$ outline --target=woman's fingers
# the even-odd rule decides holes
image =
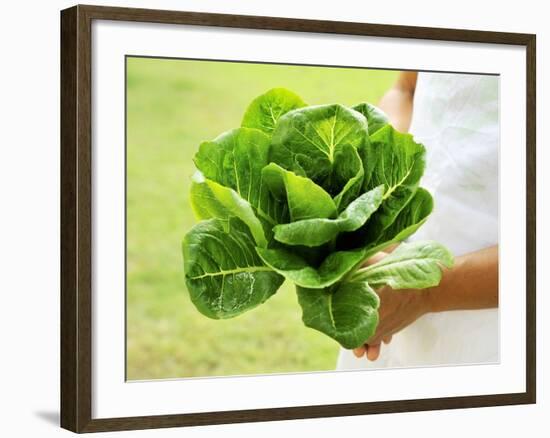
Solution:
[[[367,359],[371,361],[377,360],[380,354],[381,350],[381,343],[388,344],[392,341],[392,335],[388,335],[381,338],[381,341],[374,339],[368,344],[363,345],[357,348],[353,349],[353,353],[357,358],[361,358],[366,354]]]
[[[382,252],[379,252],[374,255],[365,262],[363,266],[368,266],[376,263],[383,259],[384,257],[388,255],[386,252],[380,251]]]
[[[367,347],[366,351],[367,357],[368,360],[373,361],[377,360],[380,354],[381,345],[379,344],[374,345],[370,344]]]

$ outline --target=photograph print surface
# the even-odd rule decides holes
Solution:
[[[139,380],[492,363],[499,362],[498,326],[498,226],[499,77],[494,75],[158,58],[127,56],[126,61],[126,299],[126,371],[128,380]]]

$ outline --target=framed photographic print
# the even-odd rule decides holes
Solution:
[[[61,426],[76,433],[535,403],[535,35],[404,26],[88,6],[76,6],[61,12]]]

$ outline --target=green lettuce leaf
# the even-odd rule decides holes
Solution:
[[[343,189],[342,181],[339,181],[334,169],[336,158],[347,145],[356,149],[363,146],[368,140],[368,126],[365,117],[357,112],[338,104],[313,106],[291,111],[280,118],[273,133],[270,160],[284,168],[292,171],[299,175],[305,176],[321,186],[330,193],[337,194]]]
[[[371,104],[367,103],[361,103],[352,107],[352,109],[359,112],[365,116],[367,120],[368,124],[368,129],[369,135],[372,135],[379,130],[385,126],[389,124],[389,120],[386,114],[379,108]]]
[[[184,260],[186,283],[193,303],[202,314],[214,319],[222,319],[234,317],[263,303],[278,290],[284,280],[284,278],[267,267],[256,253],[254,239],[245,223],[235,217],[225,221],[217,219],[204,220],[195,225],[185,236],[182,247]]]
[[[415,194],[424,171],[425,165],[425,149],[423,145],[414,141],[412,135],[399,133],[390,124],[377,131],[371,138],[371,141],[367,148],[367,155],[373,158],[366,161],[364,189],[369,190],[381,184],[385,185],[384,199],[379,209],[373,217],[369,226],[376,228],[376,232],[380,233],[392,224],[397,216]]]
[[[292,172],[284,169],[276,164],[272,163],[262,169],[262,175],[263,181],[267,186],[276,200],[284,202],[286,201],[291,221],[295,221],[313,218],[328,218],[336,216],[337,210],[333,200],[330,195],[308,178],[299,176]]]
[[[309,263],[295,251],[284,248],[269,248],[269,249],[257,247],[256,250],[258,254],[267,265],[287,279],[293,281],[296,285],[308,288],[324,288],[332,285],[340,280],[365,259],[365,250],[339,251],[332,252],[323,260],[321,264],[317,267]]]
[[[254,99],[248,107],[244,115],[241,125],[243,127],[259,129],[267,134],[271,135],[280,117],[292,110],[306,106],[302,99],[294,93],[284,88],[274,88]]]
[[[262,179],[262,170],[268,163],[269,157],[270,139],[266,134],[256,129],[239,128],[224,133],[212,141],[203,142],[194,158],[195,165],[204,175],[208,179],[236,191],[242,198],[250,203],[256,210],[257,214],[272,225],[285,222],[289,216],[285,205],[274,200]]]
[[[375,219],[376,213],[373,214],[372,220],[356,232],[343,234],[340,241],[343,247],[372,246],[383,244],[385,242],[391,244],[402,241],[414,234],[427,220],[433,209],[433,199],[429,192],[422,188],[418,188],[412,198],[399,213],[391,225],[384,229],[380,222]]]
[[[301,220],[285,224],[278,225],[273,228],[275,240],[290,245],[302,245],[310,247],[314,247],[319,246],[336,238],[339,233],[355,231],[365,224],[371,215],[377,210],[381,203],[384,190],[384,186],[382,185],[356,198],[336,219],[326,219],[320,218]]]
[[[378,238],[377,242],[383,242],[387,241],[398,242],[402,241],[414,234],[427,220],[433,209],[433,199],[430,193],[426,190],[419,187],[413,197],[400,212],[394,221]]]
[[[201,220],[215,218],[228,222],[232,217],[236,217],[243,221],[249,228],[258,246],[266,247],[268,242],[264,231],[264,227],[262,223],[258,218],[249,202],[240,197],[238,193],[231,189],[209,180],[204,177],[200,171],[197,171],[193,177],[190,193],[190,197],[191,205],[197,219]]]
[[[401,244],[391,253],[377,263],[361,269],[356,272],[352,278],[356,281],[363,281],[374,287],[386,285],[394,289],[419,289],[431,287],[438,285],[441,279],[443,267],[451,268],[453,264],[453,257],[449,250],[439,243],[431,241],[419,241],[417,242]]]
[[[345,209],[361,192],[364,175],[364,167],[358,151],[355,147],[348,144],[341,147],[336,154],[333,169],[333,174],[334,184],[338,187],[343,187],[339,193],[334,197],[334,201],[339,212]]]
[[[352,349],[360,346],[374,334],[378,323],[378,316],[379,298],[367,282],[343,282],[332,290],[308,289],[297,287],[298,300],[303,312],[302,320],[306,326],[317,330],[333,338],[345,348]]]

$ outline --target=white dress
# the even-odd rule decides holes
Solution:
[[[427,168],[421,184],[434,195],[435,207],[433,213],[411,240],[436,240],[447,246],[456,256],[497,244],[499,203],[498,198],[499,130],[499,77],[491,76],[433,73],[419,73],[415,93],[412,125],[410,131],[418,141],[427,147]],[[427,314],[394,336],[390,345],[383,345],[379,359],[371,363],[364,357],[357,359],[350,350],[341,349],[336,369],[354,369],[444,365],[499,362],[499,327],[498,308],[489,310],[456,311]]]

